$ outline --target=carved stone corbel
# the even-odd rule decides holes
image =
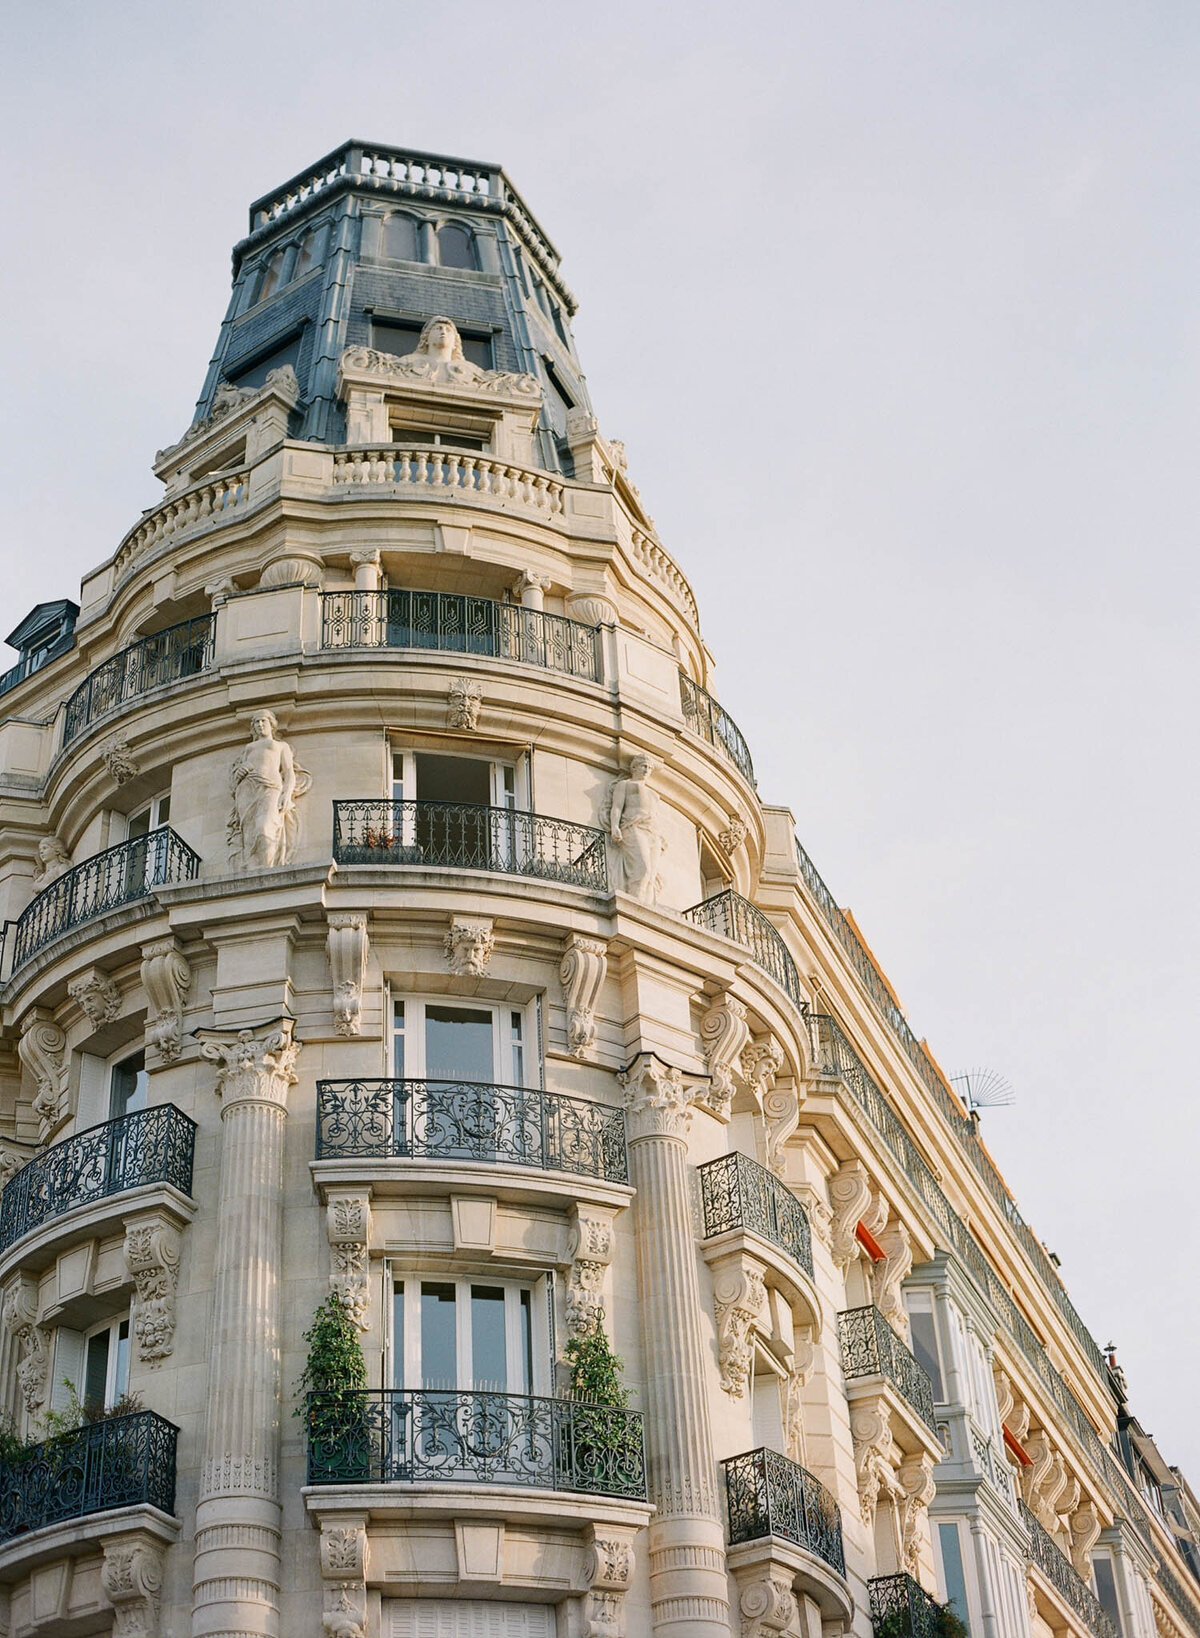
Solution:
[[[573,1208],[571,1232],[568,1249],[571,1265],[566,1294],[566,1317],[568,1337],[576,1337],[592,1332],[605,1321],[603,1286],[613,1250],[613,1228],[611,1214],[594,1208],[577,1205]]]
[[[900,1293],[902,1283],[912,1269],[913,1255],[908,1231],[902,1222],[896,1221],[878,1235],[879,1248],[885,1253],[884,1260],[873,1265],[871,1275],[875,1305],[894,1330],[906,1341],[909,1336],[909,1321]]]
[[[739,1578],[739,1606],[742,1638],[803,1638],[799,1607],[793,1587],[792,1578],[784,1569],[764,1568],[764,1572],[751,1579]]]
[[[155,1367],[173,1352],[176,1312],[175,1304],[180,1250],[180,1236],[176,1226],[158,1212],[128,1220],[125,1224],[124,1256],[129,1274],[135,1286],[136,1301],[133,1307],[132,1326],[137,1341],[140,1362]]]
[[[17,1379],[23,1404],[28,1412],[35,1413],[46,1397],[46,1382],[49,1365],[49,1337],[37,1323],[38,1287],[36,1279],[31,1274],[17,1274],[4,1289],[2,1312],[4,1325],[18,1345]]]
[[[1010,1379],[1007,1374],[1000,1366],[993,1364],[993,1379],[996,1397],[998,1417],[1001,1426],[1009,1425],[1009,1419],[1015,1403],[1015,1396]]]
[[[18,1056],[32,1074],[37,1086],[32,1107],[39,1120],[39,1141],[45,1145],[70,1116],[67,1045],[65,1034],[46,1009],[35,1007],[22,1020],[17,1048]]]
[[[120,992],[110,977],[98,968],[92,967],[68,983],[68,993],[86,1015],[93,1028],[98,1030],[116,1017],[120,1006]]]
[[[361,1013],[369,945],[366,915],[361,913],[329,913],[328,918],[327,950],[332,982],[334,1028],[340,1036],[357,1036],[361,1029]]]
[[[559,971],[567,1019],[567,1043],[570,1054],[582,1059],[593,1056],[596,1031],[595,1012],[607,970],[606,941],[572,933],[567,937]]]
[[[366,1583],[369,1549],[365,1521],[354,1520],[337,1523],[323,1523],[319,1551],[321,1573],[324,1587],[322,1625],[326,1638],[364,1638],[366,1627]]]
[[[594,1533],[595,1526],[588,1548],[584,1577],[588,1589],[583,1600],[583,1638],[624,1638],[623,1603],[635,1569],[632,1541],[609,1531],[602,1537]]]
[[[140,770],[130,753],[127,739],[123,733],[116,733],[101,749],[101,757],[107,771],[118,787],[124,785],[137,776]]]
[[[482,977],[487,973],[494,949],[495,942],[492,921],[478,918],[467,918],[454,915],[443,942],[450,971],[458,975]]]
[[[182,1049],[184,1001],[191,987],[192,977],[190,968],[172,936],[143,945],[140,974],[148,1005],[146,1031],[146,1046],[156,1052],[164,1063],[174,1063],[179,1057]]]
[[[1055,1453],[1044,1430],[1036,1429],[1023,1444],[1030,1461],[1030,1465],[1020,1470],[1020,1486],[1023,1500],[1036,1517],[1040,1512],[1045,1486],[1054,1483],[1053,1475],[1055,1459]]]
[[[741,1054],[751,1039],[744,1004],[727,990],[712,998],[700,1024],[700,1035],[704,1056],[710,1079],[708,1087],[697,1100],[720,1120],[729,1121],[735,1088],[734,1071],[740,1067]]]
[[[891,1461],[892,1439],[887,1401],[881,1397],[856,1402],[851,1411],[851,1424],[861,1515],[868,1529],[873,1529],[876,1511],[881,1493],[896,1501],[903,1495]]]
[[[1076,1571],[1085,1582],[1090,1581],[1092,1569],[1092,1550],[1102,1531],[1102,1526],[1093,1501],[1089,1496],[1071,1515],[1069,1520],[1070,1556]]]
[[[936,1486],[933,1476],[934,1458],[926,1451],[905,1457],[899,1468],[898,1477],[902,1497],[901,1506],[901,1547],[903,1566],[911,1576],[917,1579],[922,1541],[922,1522],[936,1493]]]
[[[748,832],[746,821],[736,812],[731,811],[728,815],[726,828],[719,832],[717,840],[727,856],[731,856],[742,844]]]
[[[359,1330],[369,1330],[370,1285],[369,1278],[369,1250],[371,1230],[370,1194],[338,1191],[327,1196],[326,1228],[330,1251],[330,1289],[338,1295],[345,1311]]]
[[[448,726],[453,729],[477,732],[482,702],[482,687],[478,680],[459,676],[451,682],[448,698]]]
[[[743,1252],[718,1263],[713,1270],[713,1288],[721,1387],[733,1398],[744,1397],[753,1362],[754,1332],[762,1329],[767,1306],[764,1266]]]
[[[110,1537],[102,1541],[104,1559],[100,1574],[101,1586],[115,1609],[114,1634],[119,1638],[156,1638],[159,1631],[160,1599],[163,1577],[164,1551],[161,1545],[140,1533]]]
[[[876,1196],[862,1161],[852,1160],[843,1163],[829,1179],[828,1186],[832,1210],[831,1233],[831,1249],[835,1264],[844,1272],[858,1258],[861,1248],[857,1238],[858,1224],[871,1212],[876,1200]]]

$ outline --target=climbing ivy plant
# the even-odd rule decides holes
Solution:
[[[303,1335],[309,1347],[305,1365],[297,1384],[297,1392],[301,1397],[294,1414],[305,1415],[304,1398],[308,1393],[366,1389],[367,1373],[358,1329],[345,1308],[337,1292],[331,1292],[315,1311],[312,1325]]]
[[[611,1408],[626,1408],[630,1394],[623,1384],[624,1363],[613,1351],[603,1327],[598,1325],[595,1329],[570,1339],[564,1351],[570,1370],[569,1394],[571,1398]]]

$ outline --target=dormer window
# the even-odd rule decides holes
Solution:
[[[417,223],[413,217],[398,213],[389,216],[384,223],[382,246],[382,255],[389,260],[420,261]]]
[[[265,266],[256,299],[260,302],[274,294],[280,286],[285,250],[278,250],[270,257]]]
[[[456,223],[445,223],[438,229],[437,238],[439,263],[444,267],[475,271],[478,267],[473,236],[468,229]]]

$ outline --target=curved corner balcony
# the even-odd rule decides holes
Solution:
[[[414,1158],[450,1162],[470,1161],[565,1172],[622,1184],[628,1181],[624,1112],[593,1101],[518,1087],[459,1081],[384,1079],[317,1082],[317,1160]]]
[[[931,1379],[907,1345],[873,1304],[839,1312],[837,1317],[839,1343],[844,1377],[848,1380],[880,1375],[890,1382],[930,1429],[935,1429],[934,1401]]]
[[[942,1621],[942,1607],[910,1574],[901,1573],[871,1578],[868,1582],[870,1615],[876,1634],[885,1634],[887,1638],[937,1638],[945,1630]]]
[[[114,1509],[140,1505],[154,1507],[171,1516],[175,1510],[177,1427],[151,1411],[145,1411],[96,1422],[29,1447],[0,1463],[0,1543],[53,1524]]]
[[[0,1195],[0,1253],[40,1226],[74,1209],[129,1190],[155,1184],[171,1185],[187,1196],[191,1193],[196,1123],[175,1106],[159,1105],[89,1128],[46,1149],[13,1174]]]
[[[609,891],[604,833],[596,828],[519,810],[453,802],[335,800],[333,856],[339,865],[405,865],[446,867],[510,874],[579,886],[604,895]]]
[[[768,1448],[759,1448],[723,1461],[730,1546],[775,1535],[807,1550],[844,1577],[845,1567],[840,1511],[835,1500],[814,1476],[787,1456]]]
[[[785,1253],[812,1278],[813,1272],[811,1228],[803,1205],[774,1174],[746,1154],[735,1151],[705,1164],[698,1168],[705,1240],[736,1229],[750,1229]]]
[[[599,628],[570,618],[485,598],[455,594],[390,588],[384,591],[339,591],[322,593],[322,648],[326,650],[357,649],[410,650],[472,655],[526,663],[593,682],[601,681]]]
[[[681,671],[680,676],[681,703],[686,726],[720,751],[730,760],[751,786],[756,788],[756,779],[749,749],[744,737],[731,717],[706,690]]]
[[[641,1500],[646,1498],[646,1473],[641,1413],[570,1400],[495,1392],[421,1389],[417,1390],[347,1390],[309,1394],[307,1407],[309,1485],[380,1484],[422,1482],[529,1487]]]
[[[93,722],[124,703],[165,685],[211,670],[214,650],[215,616],[210,614],[176,624],[118,651],[92,671],[66,702],[62,742],[65,747]]]
[[[12,971],[50,943],[77,926],[118,907],[145,898],[160,886],[194,879],[199,870],[199,855],[172,830],[165,826],[107,849],[72,868],[36,895],[14,926]]]
[[[759,908],[733,890],[727,890],[685,910],[683,915],[697,926],[730,939],[746,949],[755,963],[782,987],[797,1010],[803,1010],[805,1005],[795,961],[777,928]]]

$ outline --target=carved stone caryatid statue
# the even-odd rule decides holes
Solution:
[[[342,357],[342,366],[443,387],[470,387],[483,391],[516,394],[533,399],[540,396],[541,388],[535,376],[525,374],[485,369],[465,357],[459,332],[453,321],[442,314],[430,319],[423,327],[416,347],[410,354],[396,355],[364,347],[347,348]]]
[[[610,792],[605,819],[607,830],[616,848],[624,890],[641,903],[652,905],[656,903],[663,885],[659,867],[666,844],[662,823],[662,803],[649,781],[657,764],[649,757],[640,753],[632,758],[628,775],[615,781]]]
[[[230,864],[236,869],[268,868],[287,864],[294,853],[298,829],[297,801],[311,786],[311,777],[296,765],[289,744],[278,736],[278,723],[271,710],[260,710],[251,719],[251,739],[231,766],[232,807],[226,830]]]

